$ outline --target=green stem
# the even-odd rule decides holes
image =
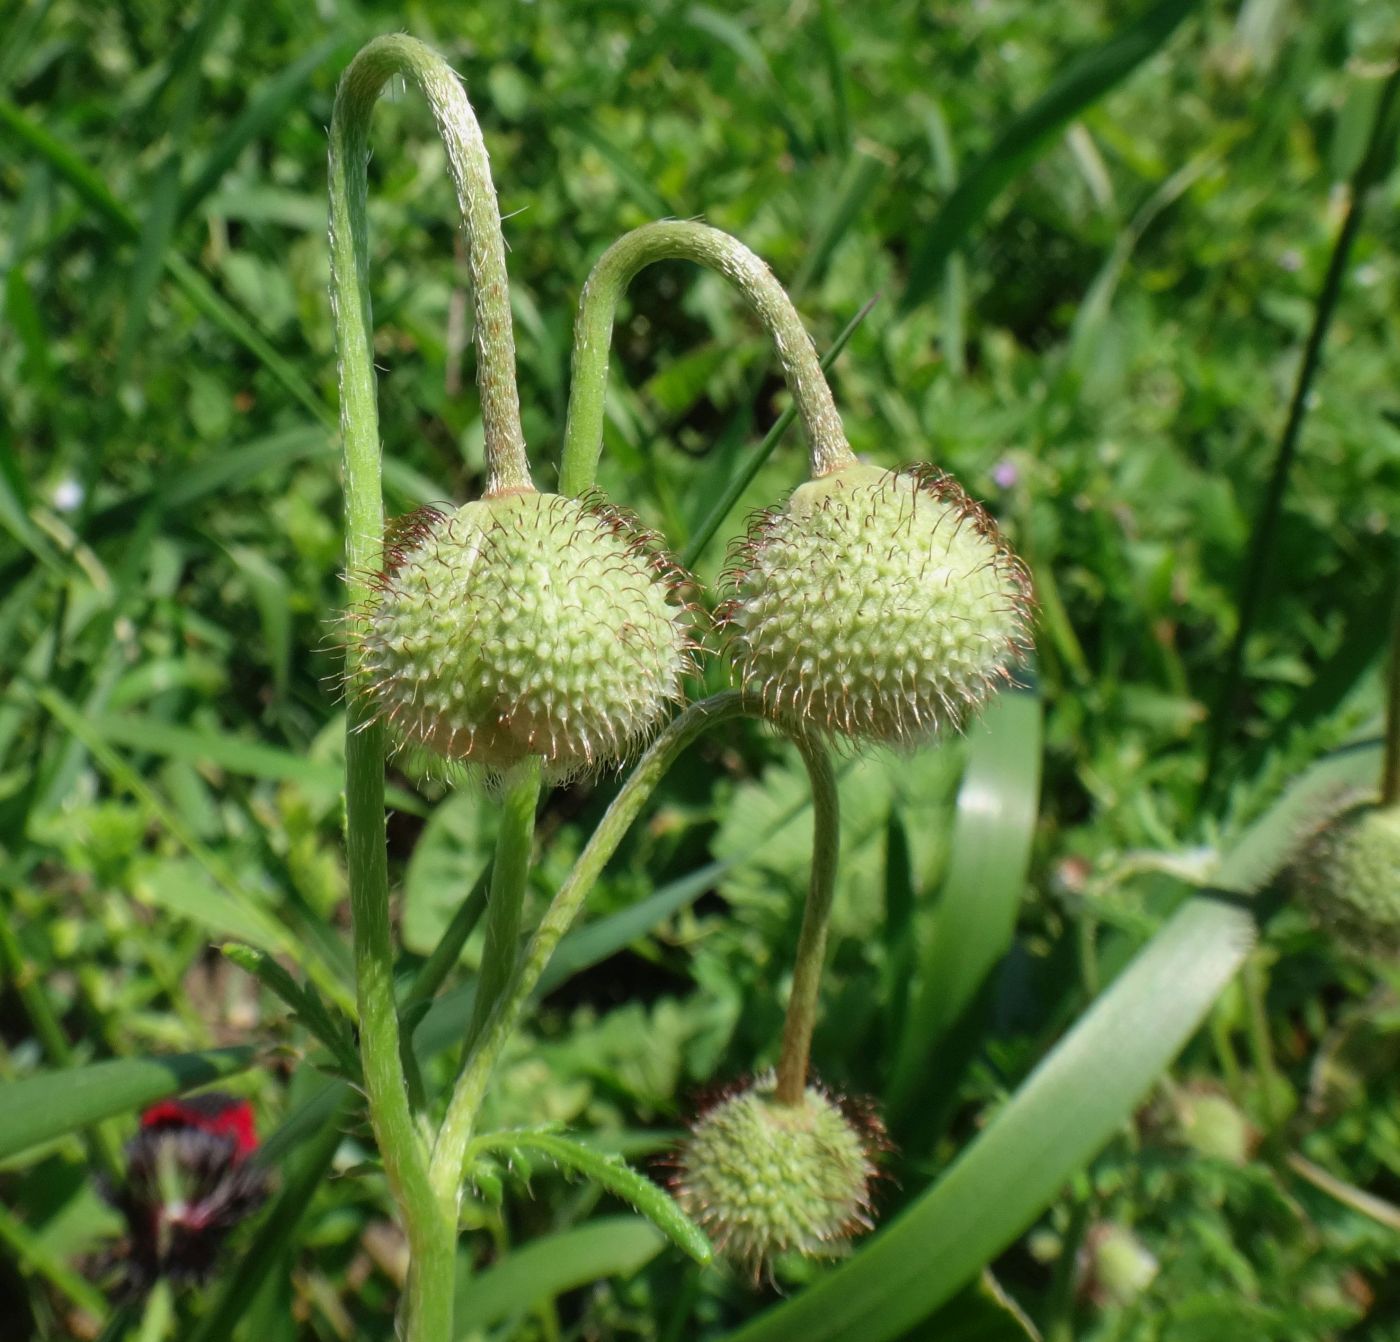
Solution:
[[[1400,581],[1397,586],[1392,613],[1392,625],[1386,686],[1384,756],[1380,797],[1380,805],[1386,808],[1400,802]]]
[[[1261,1084],[1261,1110],[1267,1138],[1271,1140],[1275,1137],[1282,1117],[1279,1111],[1282,1079],[1276,1066],[1269,1027],[1266,1002],[1267,980],[1263,963],[1256,952],[1247,959],[1243,970],[1242,983],[1246,1000],[1247,1035],[1255,1069]]]
[[[689,706],[660,733],[624,783],[543,916],[503,992],[493,1004],[480,1035],[457,1080],[432,1156],[433,1183],[442,1196],[459,1189],[466,1151],[490,1074],[559,942],[580,911],[587,896],[642,807],[683,750],[707,728],[754,709],[750,701],[738,692],[726,691]]]
[[[337,92],[330,133],[330,221],[331,289],[337,337],[346,502],[346,554],[352,626],[372,599],[372,575],[378,565],[383,535],[381,467],[368,261],[367,172],[369,123],[383,84],[396,74],[414,80],[425,93],[444,141],[465,227],[475,288],[478,373],[488,464],[488,494],[531,488],[514,381],[514,347],[500,224],[484,143],[460,82],[441,57],[414,39],[394,34],[369,43],[347,68]],[[411,1253],[406,1334],[410,1342],[442,1342],[451,1337],[457,1212],[438,1203],[429,1180],[427,1152],[414,1121],[401,1062],[389,915],[384,798],[385,733],[364,697],[354,692],[364,677],[352,636],[348,656],[346,836],[361,1052],[370,1119],[393,1197],[404,1215]]]
[[[1254,529],[1238,603],[1238,622],[1228,654],[1225,675],[1212,712],[1206,770],[1202,786],[1203,797],[1222,782],[1217,766],[1232,723],[1238,722],[1236,699],[1241,684],[1245,646],[1257,618],[1273,564],[1273,554],[1286,486],[1308,404],[1310,388],[1320,365],[1322,349],[1340,294],[1349,257],[1360,227],[1367,196],[1387,164],[1396,129],[1392,122],[1400,86],[1399,66],[1387,80],[1378,99],[1367,148],[1351,180],[1346,212],[1328,263],[1265,496]]]
[[[487,907],[483,958],[476,988],[473,1015],[463,1050],[463,1057],[468,1056],[494,1004],[509,981],[519,950],[524,896],[529,870],[534,837],[536,811],[541,788],[540,756],[531,756],[514,767],[507,777]]]
[[[520,420],[515,375],[515,352],[503,237],[487,153],[475,115],[457,76],[437,52],[412,38],[396,33],[367,43],[345,71],[338,90],[331,124],[331,214],[332,294],[340,353],[341,415],[348,465],[353,454],[363,469],[373,456],[377,483],[379,452],[368,269],[367,175],[369,125],[373,108],[385,83],[395,75],[416,82],[428,100],[445,147],[463,221],[473,282],[477,368],[488,470],[487,496],[532,489]],[[377,489],[353,501],[347,472],[347,504],[352,508],[351,537],[372,564],[377,555],[383,530]],[[351,565],[352,580],[364,577]]]
[[[742,292],[774,339],[783,372],[807,431],[812,476],[824,475],[854,460],[814,346],[789,296],[763,261],[736,239],[716,229],[694,222],[664,221],[637,228],[612,245],[594,266],[582,293],[575,328],[570,395],[559,484],[562,494],[579,495],[592,488],[602,447],[607,372],[617,306],[630,281],[646,266],[662,259],[685,259],[714,269]]]
[[[810,1047],[818,1010],[819,989],[828,940],[839,855],[839,800],[836,782],[825,747],[807,736],[793,738],[809,774],[813,800],[813,851],[809,887],[797,949],[793,981],[785,1019],[774,1097],[779,1104],[799,1104],[806,1090]]]

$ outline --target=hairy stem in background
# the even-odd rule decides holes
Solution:
[[[472,1018],[462,1052],[464,1060],[469,1055],[494,1004],[509,981],[519,950],[524,894],[528,876],[533,845],[537,804],[541,791],[540,757],[531,757],[513,768],[506,781],[486,914],[485,941]]]
[[[337,92],[330,133],[330,223],[331,289],[337,337],[346,501],[346,550],[352,629],[345,673],[348,684],[346,834],[361,1052],[370,1118],[391,1190],[405,1218],[411,1256],[405,1331],[410,1342],[444,1342],[451,1337],[457,1211],[439,1205],[429,1181],[427,1153],[414,1121],[401,1062],[389,917],[384,800],[384,731],[358,690],[364,680],[352,627],[372,598],[371,577],[379,562],[383,531],[381,468],[368,260],[367,171],[369,123],[385,81],[398,74],[419,84],[430,104],[445,145],[465,225],[475,286],[478,371],[489,470],[488,493],[531,488],[514,381],[514,347],[499,217],[481,132],[456,75],[436,53],[413,39],[395,34],[367,44],[347,69]]]
[[[1400,581],[1397,581],[1392,616],[1392,624],[1387,673],[1384,732],[1384,759],[1379,804],[1390,807],[1400,801]]]
[[[718,230],[694,222],[666,221],[641,226],[612,245],[596,263],[585,285],[576,319],[569,404],[559,482],[560,492],[577,496],[593,486],[602,445],[607,374],[616,310],[626,287],[641,269],[662,259],[684,259],[712,268],[737,287],[754,308],[774,340],[785,377],[808,435],[812,476],[824,475],[854,460],[811,339],[788,294],[763,261],[736,239]]]
[[[457,1080],[432,1156],[434,1187],[457,1189],[477,1113],[493,1068],[559,942],[580,911],[587,896],[642,807],[683,750],[707,728],[751,710],[751,701],[737,691],[726,691],[690,706],[665,728],[641,758],[614,799],[549,906],[503,992],[494,1003],[480,1035]]]
[[[811,1040],[817,1015],[820,983],[825,958],[839,856],[839,802],[837,785],[825,747],[805,735],[793,738],[806,766],[812,788],[813,808],[813,850],[809,889],[797,948],[793,981],[785,1019],[774,1097],[779,1103],[799,1104],[806,1090]]]
[[[1400,90],[1399,66],[1388,78],[1378,99],[1366,150],[1352,177],[1346,212],[1328,263],[1265,496],[1255,524],[1238,603],[1238,624],[1228,654],[1225,676],[1211,716],[1209,748],[1201,792],[1203,800],[1217,784],[1219,760],[1231,723],[1237,721],[1236,700],[1241,684],[1245,646],[1257,620],[1273,557],[1283,499],[1312,385],[1320,364],[1322,347],[1338,302],[1348,260],[1359,230],[1367,196],[1383,170],[1396,129],[1397,94]]]

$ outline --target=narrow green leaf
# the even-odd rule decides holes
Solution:
[[[352,1023],[324,1001],[310,984],[300,984],[271,956],[264,951],[236,943],[227,943],[221,948],[224,955],[261,983],[284,1002],[307,1029],[326,1047],[349,1078],[358,1082],[360,1075],[360,1062],[354,1046]]]
[[[538,1152],[564,1168],[579,1174],[626,1201],[671,1239],[680,1248],[701,1264],[709,1264],[714,1254],[705,1233],[679,1207],[666,1191],[633,1169],[616,1156],[582,1144],[558,1133],[541,1130],[522,1130],[486,1134],[472,1143],[475,1150],[489,1150],[508,1159],[530,1151]]]
[[[734,1342],[882,1342],[899,1337],[950,1298],[1032,1224],[1062,1187],[1114,1134],[1193,1033],[1215,999],[1238,970],[1254,940],[1254,920],[1244,909],[1210,898],[1194,898],[1181,908],[1048,1056],[938,1182],[852,1258],[806,1292],[765,1313],[732,1335]]]
[[[1072,59],[1055,81],[1027,109],[1013,119],[991,147],[964,175],[933,221],[910,266],[909,278],[900,308],[906,312],[924,301],[943,277],[946,260],[984,216],[1002,190],[1040,156],[1063,128],[1130,74],[1140,63],[1159,49],[1196,5],[1196,0],[1163,0],[1099,46]]]
[[[959,793],[949,862],[928,947],[919,970],[920,991],[904,1030],[886,1098],[891,1118],[897,1121],[928,1077],[931,1049],[969,1008],[989,973],[1009,950],[1027,878],[1039,800],[1041,747],[1041,706],[1034,693],[1017,690],[999,694],[969,738],[968,762]]]
[[[101,1322],[108,1317],[108,1304],[101,1292],[71,1267],[44,1242],[43,1238],[5,1207],[0,1206],[0,1243],[25,1271],[45,1279],[82,1309]]]
[[[817,231],[791,284],[791,293],[795,297],[805,291],[809,284],[823,274],[832,254],[852,225],[877,197],[878,188],[889,169],[887,158],[862,147],[850,156],[828,206],[821,214]]]
[[[481,1330],[524,1315],[563,1292],[585,1286],[607,1276],[631,1277],[657,1254],[666,1240],[647,1220],[633,1216],[597,1219],[578,1227],[535,1240],[478,1276],[459,1276],[455,1316]]]
[[[635,942],[713,888],[732,865],[732,860],[708,863],[664,886],[636,904],[577,929],[564,938],[541,979],[539,992],[547,993],[577,974],[601,962]]]
[[[241,1046],[195,1053],[107,1061],[49,1072],[0,1085],[0,1159],[6,1159],[31,1147],[112,1116],[133,1110],[245,1070],[255,1059],[255,1050]]]

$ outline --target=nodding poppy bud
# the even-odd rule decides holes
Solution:
[[[876,1173],[875,1157],[888,1146],[880,1119],[862,1106],[839,1101],[818,1085],[809,1085],[797,1105],[780,1104],[773,1095],[775,1079],[768,1073],[728,1094],[700,1112],[674,1163],[673,1191],[683,1209],[704,1227],[720,1253],[757,1275],[776,1258],[789,1253],[823,1258],[844,1253],[852,1238],[871,1228],[871,1185]]]
[[[449,514],[426,508],[390,530],[377,598],[362,615],[358,640],[370,701],[401,739],[444,758],[502,772],[531,755],[542,758],[548,777],[564,777],[622,760],[658,728],[692,664],[691,611],[678,595],[688,578],[631,514],[600,501],[525,491],[480,499]]]
[[[126,1183],[120,1188],[103,1188],[107,1199],[124,1215],[128,1228],[127,1288],[142,1292],[163,1276],[179,1282],[204,1280],[211,1272],[228,1233],[262,1204],[270,1186],[267,1170],[249,1159],[258,1146],[252,1112],[247,1102],[217,1091],[200,1095],[163,1101],[142,1113],[140,1131],[126,1146]]]
[[[1291,868],[1291,887],[1319,926],[1337,937],[1344,949],[1358,956],[1400,957],[1400,805],[1380,806],[1367,803],[1348,807],[1314,833]]]
[[[855,463],[800,485],[782,506],[757,515],[744,539],[733,548],[726,577],[728,596],[718,615],[741,688],[760,699],[770,715],[787,726],[899,746],[913,745],[948,726],[958,726],[1011,676],[1010,666],[1029,648],[1030,581],[1026,570],[1006,545],[990,517],[947,475],[923,465],[894,472]]]

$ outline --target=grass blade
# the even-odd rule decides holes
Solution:
[[[474,1328],[485,1329],[525,1314],[562,1293],[610,1276],[630,1277],[654,1257],[666,1241],[659,1231],[642,1217],[601,1218],[578,1227],[535,1240],[480,1275],[459,1279],[455,1316],[472,1322]]]
[[[312,75],[324,64],[358,46],[361,39],[341,31],[310,48],[261,86],[259,93],[244,109],[210,151],[200,168],[180,194],[177,219],[186,219],[218,185],[246,147],[276,125],[294,104]]]
[[[1032,105],[1012,120],[988,151],[964,175],[942,207],[914,257],[900,308],[906,312],[924,302],[943,277],[945,263],[1007,185],[1037,159],[1065,126],[1129,75],[1140,63],[1159,49],[1196,5],[1194,0],[1163,0],[1098,47],[1078,55]]]
[[[1041,706],[1033,692],[1013,691],[999,695],[970,739],[968,764],[959,793],[949,864],[935,917],[933,934],[919,974],[921,990],[905,1026],[886,1098],[890,1118],[896,1125],[921,1091],[930,1069],[929,1051],[970,1008],[988,975],[1010,948],[1028,870],[1039,802],[1041,746]],[[939,1087],[947,1087],[948,1078],[940,1072]]]
[[[98,1062],[81,1067],[52,1071],[0,1085],[0,1161],[78,1129],[232,1075],[249,1067],[256,1056],[253,1048],[233,1047],[194,1053]]]
[[[1389,163],[1400,124],[1400,68],[1388,77],[1377,103],[1367,148],[1351,180],[1348,207],[1329,259],[1264,498],[1255,520],[1238,601],[1238,621],[1228,654],[1226,670],[1210,721],[1210,739],[1201,796],[1202,802],[1220,785],[1219,760],[1236,714],[1235,701],[1241,684],[1245,645],[1257,619],[1268,582],[1282,511],[1283,499],[1309,401],[1309,391],[1320,366],[1322,348],[1336,308],[1352,247],[1358,234],[1367,196]]]

